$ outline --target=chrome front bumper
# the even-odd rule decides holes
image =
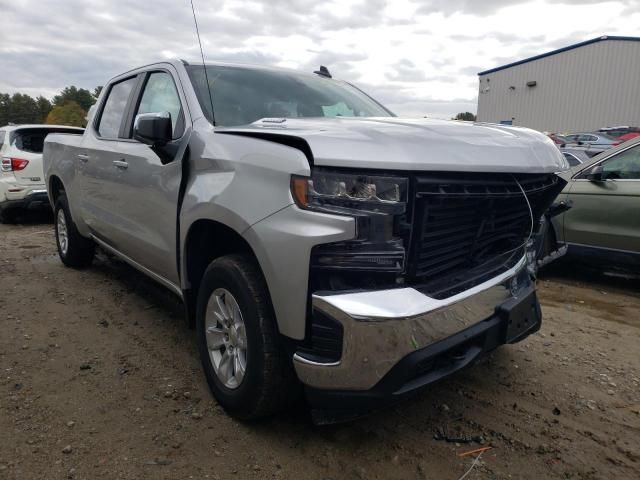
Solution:
[[[526,269],[526,259],[524,256],[513,268],[492,279],[459,294],[443,300],[433,299],[411,288],[331,295],[312,295],[312,306],[341,323],[344,331],[341,361],[333,363],[320,363],[314,362],[297,353],[293,357],[295,369],[300,380],[307,386],[318,389],[359,391],[371,389],[403,358],[411,353],[445,339],[494,315],[497,307],[531,286],[531,279]]]

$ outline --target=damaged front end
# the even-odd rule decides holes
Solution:
[[[393,181],[387,176],[378,181],[368,177],[362,180],[366,185],[397,185],[387,197],[399,201],[367,219],[360,218],[357,239],[314,246],[310,268],[310,307],[307,336],[293,356],[297,374],[306,386],[314,412],[328,421],[352,398],[351,407],[373,407],[428,385],[470,364],[499,345],[518,342],[540,328],[541,315],[535,292],[535,243],[541,219],[566,182],[554,174],[406,173],[406,181]],[[340,174],[333,169],[330,177]],[[334,190],[344,192],[341,185]]]
[[[572,201],[559,201],[552,204],[540,219],[537,231],[532,239],[532,249],[535,265],[535,272],[545,266],[562,257],[567,253],[568,247],[565,243],[558,242],[553,225],[552,219],[572,208]]]

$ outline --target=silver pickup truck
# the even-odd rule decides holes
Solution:
[[[568,167],[562,154],[546,136],[528,129],[476,123],[399,118],[354,85],[333,79],[326,68],[309,74],[274,68],[172,61],[144,66],[113,78],[104,88],[83,135],[49,134],[43,153],[48,196],[55,207],[55,231],[60,258],[67,266],[79,268],[90,265],[96,245],[108,250],[176,293],[186,305],[187,317],[195,328],[206,379],[216,399],[231,414],[246,420],[279,411],[303,391],[318,419],[369,409],[417,390],[468,365],[500,344],[517,342],[538,329],[541,319],[532,270],[534,262],[531,245],[539,219],[565,184],[555,173]]]

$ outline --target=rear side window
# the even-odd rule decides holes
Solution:
[[[98,133],[101,137],[110,138],[117,138],[119,133],[122,122],[129,97],[137,81],[137,77],[133,77],[116,84],[112,86],[105,102],[98,126]]]
[[[6,132],[0,130],[0,151],[2,148],[4,143],[5,135],[6,137]]]
[[[51,133],[62,133],[81,134],[83,130],[63,129],[39,129],[23,129],[15,131],[13,135],[13,146],[19,150],[30,153],[42,153],[46,136]]]

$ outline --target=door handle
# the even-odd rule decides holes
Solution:
[[[77,154],[77,158],[83,162],[85,163],[89,160],[89,156],[86,154]]]
[[[128,164],[126,161],[122,160],[115,160],[111,163],[119,169],[124,170],[128,168]]]

